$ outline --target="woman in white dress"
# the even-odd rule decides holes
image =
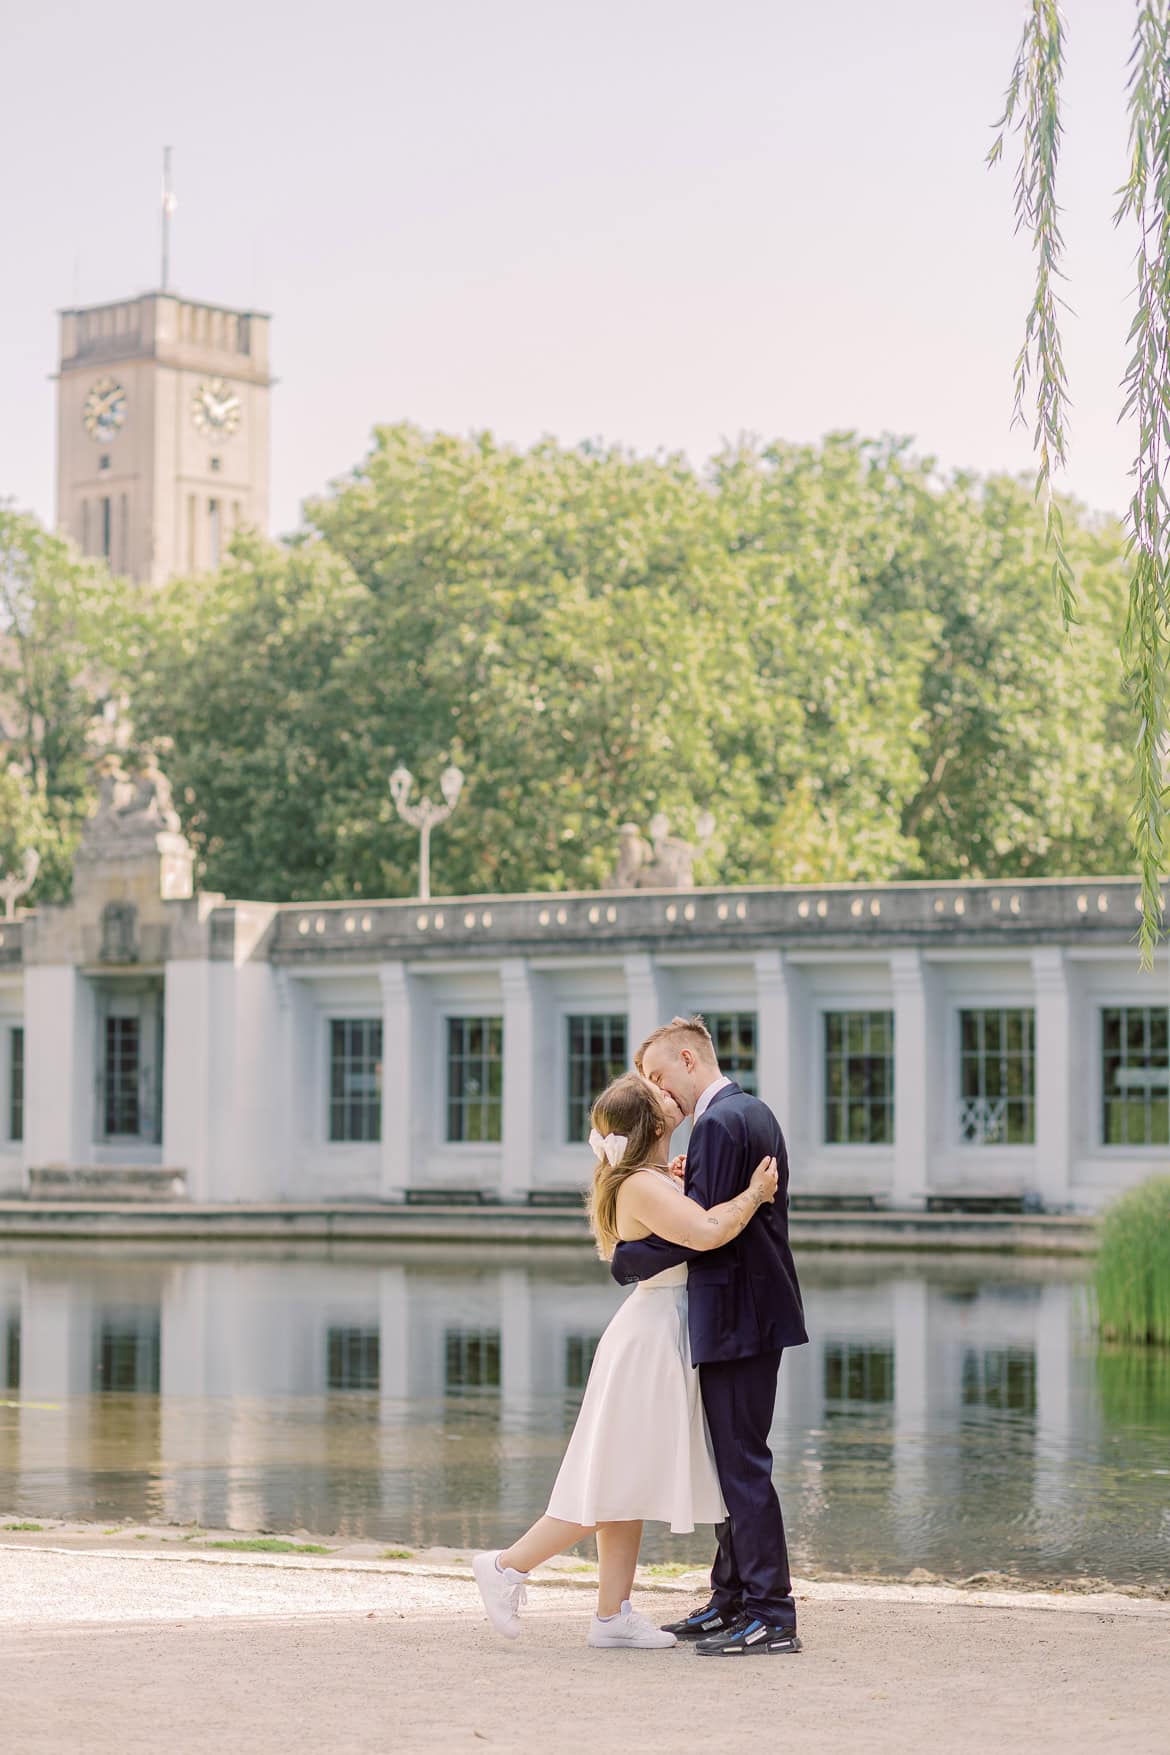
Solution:
[[[598,1343],[579,1415],[544,1515],[510,1548],[475,1555],[473,1567],[490,1621],[504,1637],[516,1638],[529,1570],[595,1533],[599,1565],[599,1593],[588,1644],[602,1648],[669,1647],[677,1640],[633,1610],[629,1602],[645,1520],[666,1522],[674,1533],[691,1532],[697,1523],[717,1525],[726,1516],[690,1353],[687,1323],[687,1268],[682,1265],[645,1280],[626,1298]],[[778,1182],[775,1159],[763,1159],[743,1194],[708,1211],[684,1195],[666,1160],[666,1147],[682,1116],[667,1095],[633,1072],[616,1080],[593,1104],[591,1141],[597,1160],[588,1209],[600,1256],[609,1260],[618,1241],[656,1236],[703,1252],[737,1237],[762,1203],[774,1200]]]

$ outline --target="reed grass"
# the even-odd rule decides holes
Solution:
[[[1104,1338],[1114,1341],[1170,1347],[1170,1176],[1156,1176],[1128,1191],[1106,1211],[1101,1224],[1095,1279],[1098,1322]]]

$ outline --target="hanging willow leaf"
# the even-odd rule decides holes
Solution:
[[[1131,472],[1135,482],[1127,519],[1131,569],[1129,602],[1122,651],[1138,724],[1135,742],[1137,793],[1132,822],[1142,884],[1142,960],[1148,964],[1159,935],[1163,912],[1161,878],[1166,865],[1167,663],[1170,652],[1170,552],[1165,475],[1170,445],[1170,179],[1170,0],[1148,0],[1139,5],[1128,90],[1130,166],[1114,221],[1134,221],[1137,230],[1135,312],[1128,339],[1134,346],[1125,371],[1123,417],[1137,416],[1138,446]]]
[[[994,125],[999,131],[986,160],[992,166],[1001,159],[1007,131],[1020,134],[1021,147],[1015,185],[1016,229],[1030,232],[1037,264],[1033,296],[1026,318],[1024,341],[1014,365],[1014,424],[1029,425],[1026,407],[1030,382],[1035,384],[1035,421],[1033,440],[1038,462],[1036,494],[1044,503],[1046,540],[1053,554],[1052,582],[1065,627],[1075,621],[1076,606],[1072,569],[1066,549],[1062,516],[1053,491],[1052,472],[1066,464],[1067,383],[1058,324],[1056,282],[1064,278],[1061,263],[1064,247],[1055,192],[1061,140],[1060,97],[1064,52],[1063,21],[1056,0],[1032,0],[1004,103],[1003,113]]]
[[[1141,885],[1140,949],[1143,966],[1150,967],[1165,913],[1161,885],[1166,863],[1166,778],[1170,757],[1167,717],[1167,672],[1170,655],[1170,510],[1164,476],[1170,441],[1170,0],[1139,0],[1129,83],[1130,169],[1114,222],[1136,221],[1136,309],[1127,340],[1133,349],[1124,374],[1122,419],[1137,418],[1137,446],[1127,524],[1130,594],[1122,648],[1125,682],[1135,708],[1135,800],[1131,820]],[[1063,277],[1055,183],[1061,141],[1060,94],[1064,53],[1064,22],[1056,0],[1031,0],[988,164],[999,162],[1008,130],[1022,136],[1014,197],[1017,227],[1031,232],[1037,267],[1034,293],[1015,370],[1014,420],[1024,421],[1030,381],[1034,382],[1037,494],[1045,495],[1046,531],[1054,553],[1053,581],[1065,626],[1075,618],[1072,572],[1064,547],[1061,516],[1052,491],[1051,470],[1066,463],[1067,386],[1057,321],[1055,280]]]

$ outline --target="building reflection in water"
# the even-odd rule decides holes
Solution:
[[[543,1509],[602,1331],[622,1296],[592,1258],[499,1251],[492,1260],[354,1252],[240,1257],[9,1254],[0,1260],[0,1476],[0,1513],[147,1518],[217,1527],[316,1531],[465,1549],[513,1534]],[[797,1569],[904,1574],[917,1566],[951,1575],[994,1569],[1048,1578],[1086,1573],[1125,1581],[1168,1570],[1164,1425],[1158,1432],[1158,1381],[1130,1372],[1127,1394],[1103,1398],[1078,1265],[810,1257],[802,1264],[812,1344],[785,1357],[772,1441]],[[675,1538],[650,1530],[647,1557],[706,1560],[709,1535]]]

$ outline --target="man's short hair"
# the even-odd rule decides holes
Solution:
[[[668,1042],[676,1046],[689,1045],[699,1055],[717,1064],[717,1057],[712,1038],[701,1015],[696,1014],[690,1017],[676,1016],[667,1023],[657,1028],[641,1043],[634,1056],[634,1063],[639,1073],[643,1072],[643,1056],[651,1046],[660,1042]]]

